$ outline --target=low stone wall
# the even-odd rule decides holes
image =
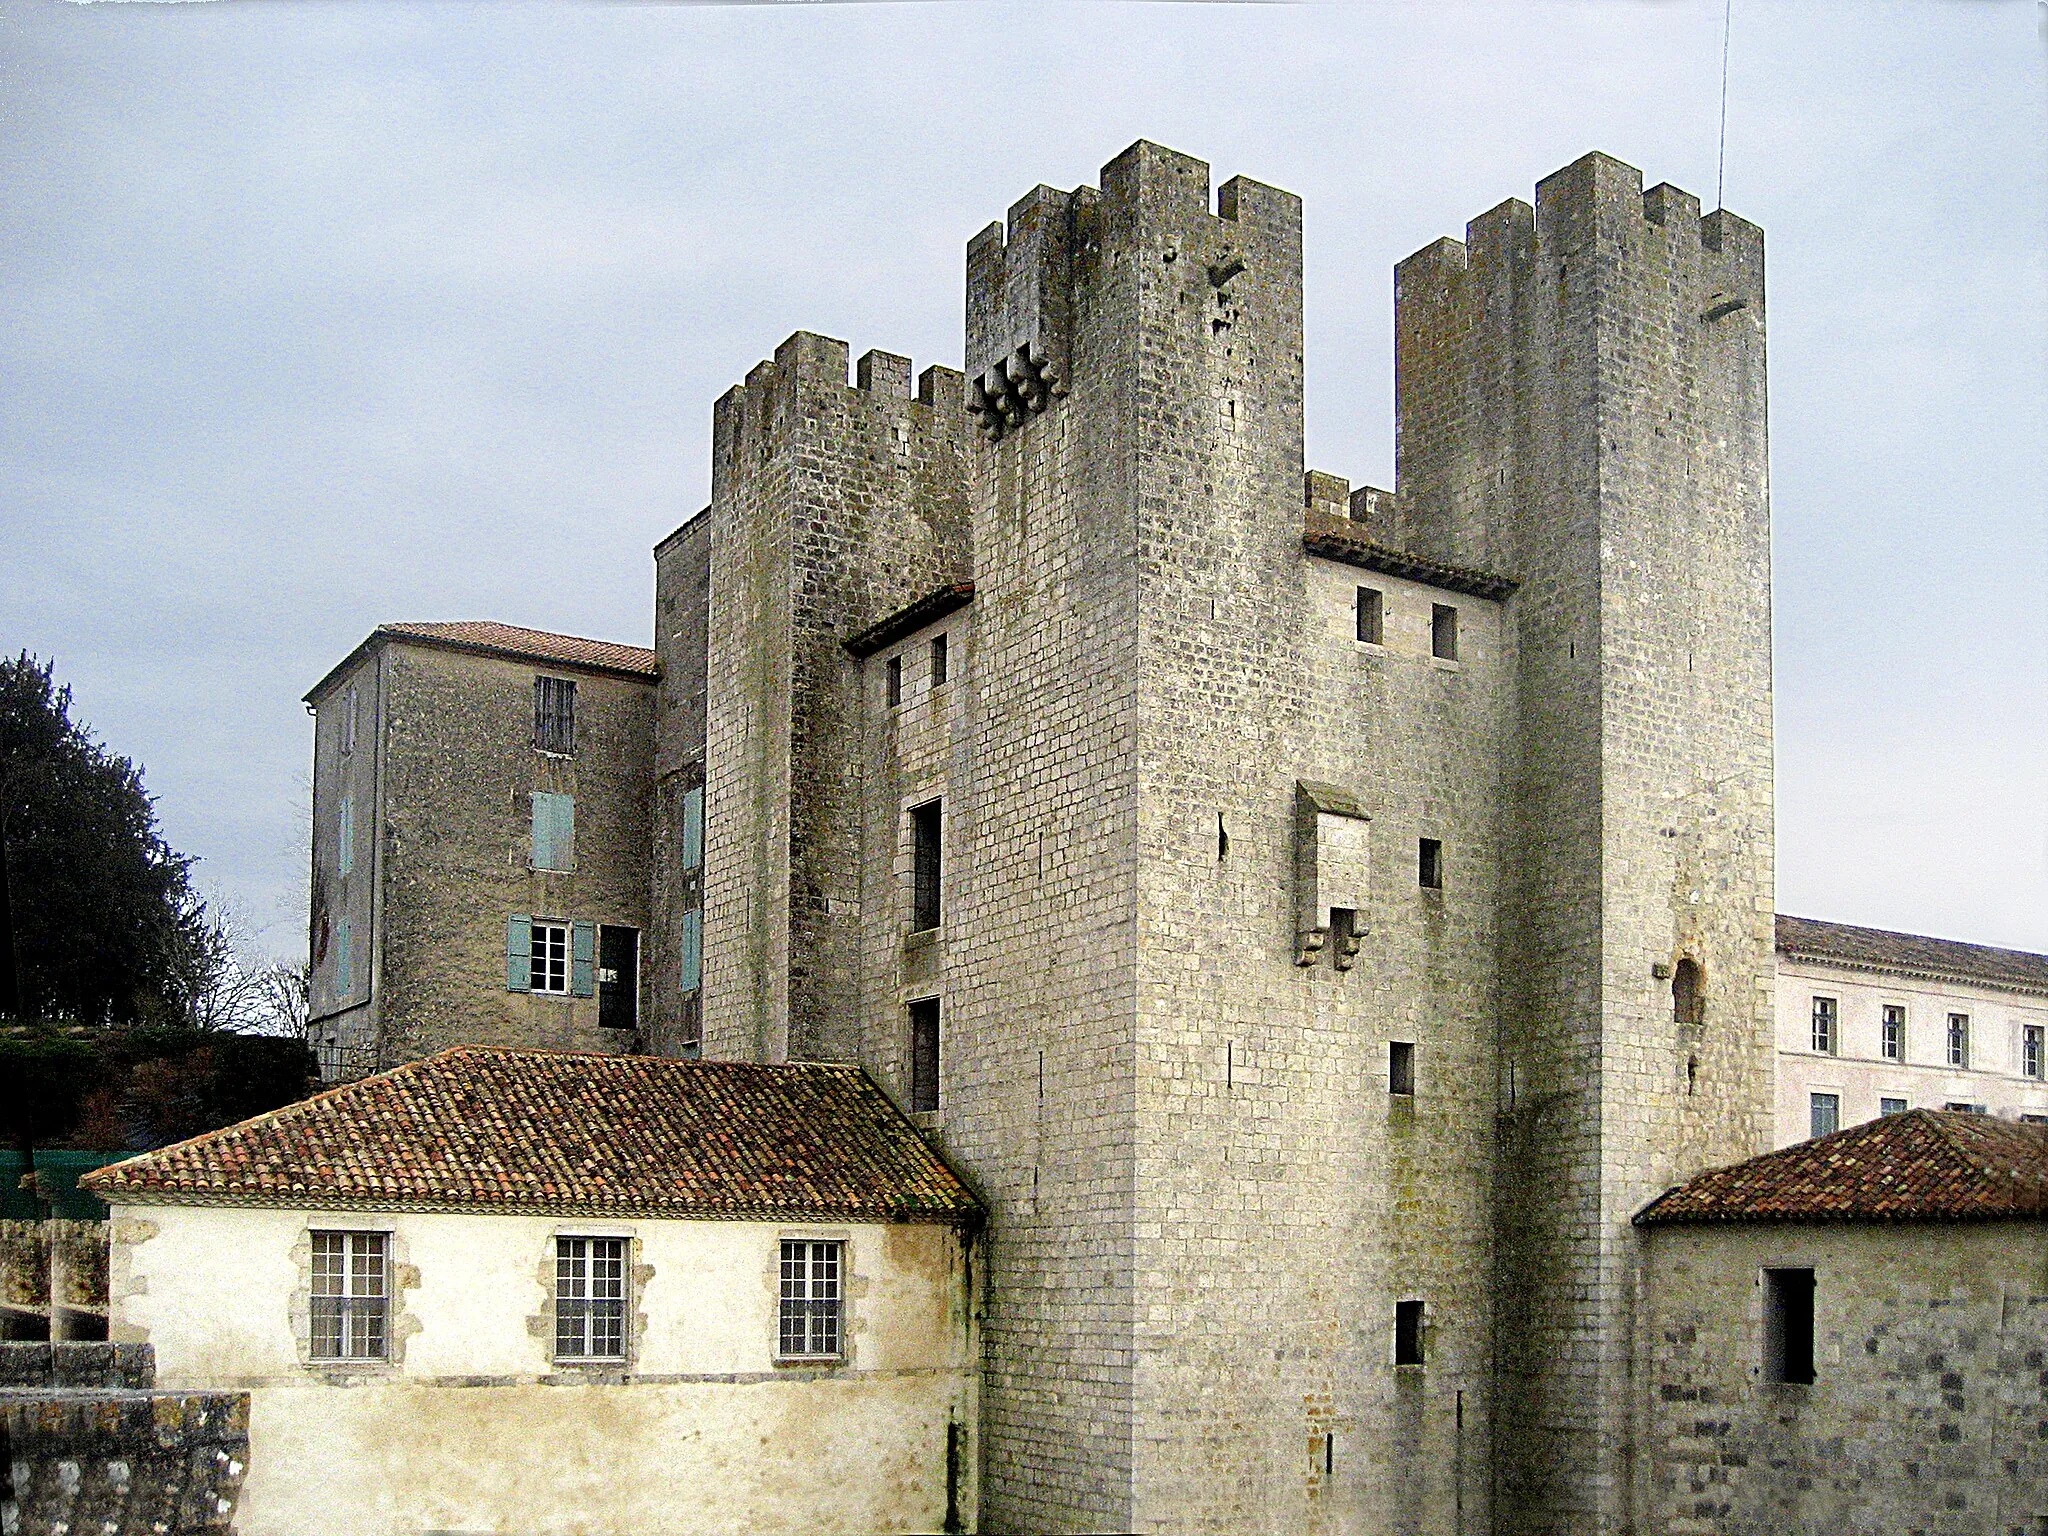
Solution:
[[[0,1220],[0,1337],[11,1340],[99,1341],[107,1337],[108,1225],[103,1220]]]
[[[248,1396],[243,1393],[155,1391],[153,1352],[148,1344],[11,1342],[0,1345],[0,1526],[11,1536],[167,1536],[230,1531],[248,1457]]]

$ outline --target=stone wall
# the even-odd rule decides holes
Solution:
[[[711,517],[702,512],[655,547],[655,643],[662,675],[656,699],[654,795],[650,831],[650,905],[646,955],[645,1046],[656,1054],[675,1056],[696,1049],[701,1029],[701,924],[704,898],[701,829],[693,868],[684,861],[685,798],[696,792],[701,805],[706,759],[710,597]],[[696,913],[699,971],[697,984],[685,987],[683,973],[688,913]]]
[[[1642,1385],[1636,1529],[1660,1536],[1782,1536],[1798,1531],[1844,1536],[2031,1536],[2048,1525],[2048,1227],[2039,1223],[1660,1226],[1643,1234],[1644,1309],[1637,1335]],[[1763,1268],[1812,1268],[1815,1274],[1815,1380],[1808,1386],[1763,1380]]]

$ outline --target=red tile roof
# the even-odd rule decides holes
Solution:
[[[2048,995],[2048,955],[1778,914],[1776,921],[1778,951],[1789,958]]]
[[[461,1046],[211,1133],[98,1170],[88,1177],[92,1191],[113,1202],[568,1213],[592,1215],[972,1222],[981,1211],[976,1199],[858,1066],[816,1063],[769,1065]]]
[[[403,622],[380,625],[304,695],[307,703],[316,705],[327,691],[378,643],[394,639],[436,648],[586,670],[651,681],[659,678],[658,654],[649,648],[524,628],[488,621]]]
[[[2048,1127],[1965,1113],[1918,1109],[1888,1116],[1701,1175],[1659,1197],[1634,1218],[1638,1224],[1769,1221],[1889,1221],[1982,1220],[2048,1216]]]

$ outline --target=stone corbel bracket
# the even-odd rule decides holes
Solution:
[[[967,407],[990,443],[998,442],[1069,391],[1073,306],[1073,263],[1077,204],[1096,195],[1091,189],[1069,194],[1041,185],[1011,208],[1007,224],[991,224],[968,246],[967,317]]]

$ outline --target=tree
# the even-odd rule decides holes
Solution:
[[[0,1016],[70,1020],[90,1024],[183,1021],[230,960],[220,934],[190,886],[189,860],[173,851],[162,837],[140,771],[129,759],[112,754],[71,717],[71,690],[54,684],[53,666],[24,652],[12,660],[0,659]]]

